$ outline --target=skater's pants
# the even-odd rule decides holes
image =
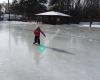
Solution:
[[[35,43],[41,44],[40,43],[40,37],[39,36],[35,36]]]

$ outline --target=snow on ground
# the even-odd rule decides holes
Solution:
[[[33,29],[35,28],[36,24],[37,23],[31,22],[11,22],[3,21],[5,22],[0,22],[0,43],[1,41],[0,50],[0,80],[99,80],[100,78],[100,63],[99,65],[100,59],[100,34],[100,28],[94,28],[96,27],[91,28],[91,30],[87,27],[82,26],[85,24],[79,24],[59,25],[55,25],[39,24],[43,30],[46,34],[47,37],[45,39],[42,35],[41,38],[41,46],[37,46],[32,44],[34,40],[34,36],[32,30]]]
[[[80,22],[80,24],[81,26],[79,27],[89,27],[90,23],[88,22]],[[100,22],[93,22],[92,25],[92,27],[100,28]]]

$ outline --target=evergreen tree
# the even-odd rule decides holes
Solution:
[[[27,17],[31,17],[35,15],[34,14],[41,12],[43,12],[47,10],[45,5],[43,4],[46,4],[47,1],[45,0],[20,0],[19,2],[15,0],[14,0],[12,4],[12,9],[14,9],[15,9],[16,13],[19,13]],[[13,11],[14,11],[15,10],[13,10]]]

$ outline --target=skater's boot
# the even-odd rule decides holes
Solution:
[[[32,44],[37,44],[35,42]]]
[[[39,44],[38,44],[39,46],[41,45]]]

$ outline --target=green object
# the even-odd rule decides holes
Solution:
[[[38,47],[39,51],[39,52],[43,53],[46,49],[46,47],[42,45],[41,45]]]

